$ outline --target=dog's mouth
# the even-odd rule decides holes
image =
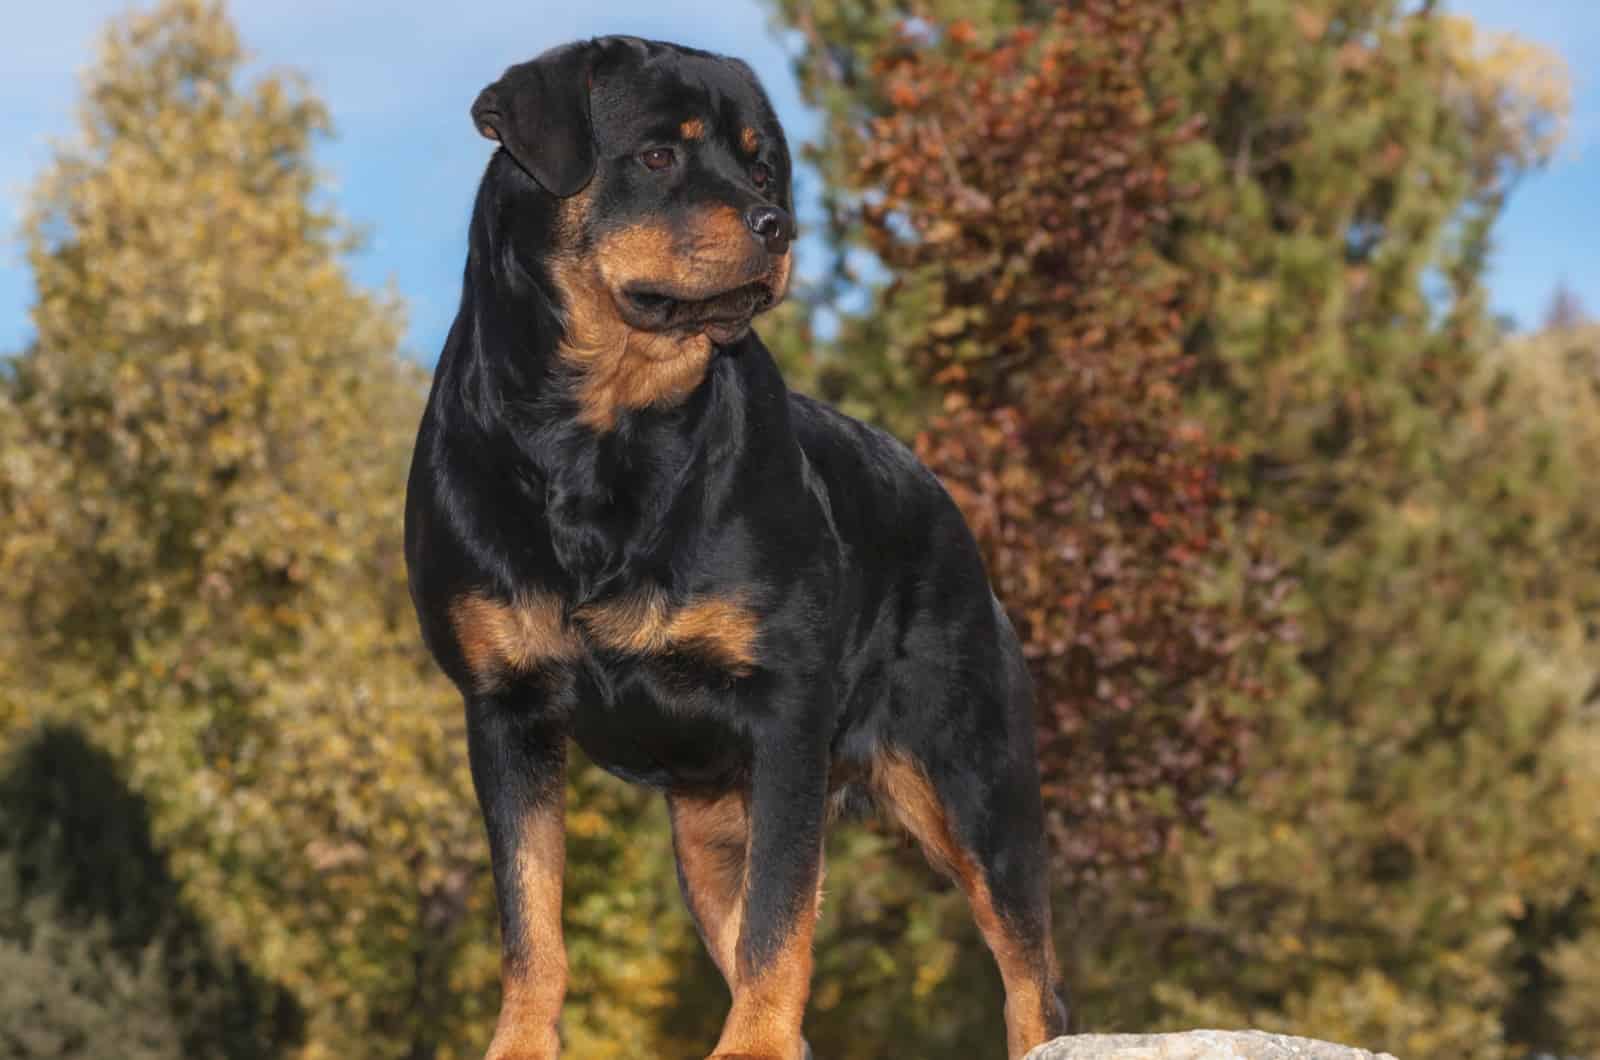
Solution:
[[[732,342],[744,334],[754,316],[771,307],[776,302],[776,294],[769,282],[758,280],[704,298],[687,298],[675,293],[639,283],[624,289],[618,301],[622,316],[630,326],[651,331],[704,332],[720,345]]]

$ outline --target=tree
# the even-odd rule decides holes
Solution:
[[[1589,320],[1582,300],[1566,283],[1561,282],[1551,296],[1543,319],[1543,330],[1551,331],[1575,328]]]
[[[235,1060],[286,1055],[300,1040],[302,1015],[285,990],[256,976],[237,953],[220,946],[180,894],[166,857],[154,844],[148,802],[128,790],[115,763],[71,727],[47,725],[24,731],[0,774],[0,964],[8,974],[0,977],[0,1007],[9,1017],[0,1037],[0,1055],[33,1057],[178,1056]]]
[[[171,1013],[157,962],[149,959],[132,966],[110,952],[105,926],[94,923],[85,928],[63,922],[55,905],[43,897],[13,908],[5,891],[12,881],[5,865],[0,865],[0,906],[9,921],[0,926],[0,1009],[7,1013],[6,1025],[0,1028],[0,1055],[41,1060],[86,1060],[113,1055],[136,1060],[174,1060],[185,1055]]]
[[[1208,417],[1246,456],[1246,494],[1277,517],[1273,548],[1297,579],[1301,643],[1264,718],[1262,743],[1238,794],[1213,817],[1214,838],[1187,844],[1170,887],[1184,914],[1159,943],[1169,971],[1152,988],[1170,1018],[1281,1025],[1416,1056],[1511,1056],[1516,1032],[1520,911],[1565,904],[1583,882],[1590,857],[1565,800],[1582,778],[1565,748],[1586,738],[1580,710],[1584,591],[1572,582],[1556,593],[1566,617],[1532,611],[1585,534],[1558,543],[1541,529],[1544,518],[1564,527],[1586,486],[1549,464],[1549,433],[1509,427],[1529,406],[1503,403],[1482,279],[1488,231],[1516,175],[1551,149],[1563,98],[1546,80],[1519,76],[1529,50],[1477,40],[1468,23],[1386,2],[1186,8],[1187,52],[1172,81],[1207,117],[1206,143],[1188,162],[1201,192],[1185,208],[1175,253],[1186,269],[1211,281],[1189,342],[1212,384]],[[1487,419],[1505,428],[1474,434]]]
[[[154,839],[169,859],[182,898],[223,944],[293,995],[306,1014],[303,1058],[478,1056],[494,1020],[498,963],[485,844],[466,768],[460,703],[422,652],[407,594],[399,545],[404,471],[423,397],[424,373],[397,353],[401,307],[352,286],[342,261],[356,237],[320,196],[310,149],[329,127],[324,108],[289,74],[242,79],[243,49],[220,3],[168,0],[113,24],[85,83],[79,130],[37,184],[24,231],[37,289],[34,344],[10,363],[0,390],[0,632],[0,720],[13,735],[39,720],[71,719],[111,754],[133,789],[150,801]],[[567,1020],[581,1056],[678,1052],[655,1031],[693,937],[673,891],[668,842],[659,809],[585,774],[575,779],[578,841],[590,851],[573,869],[604,881],[600,895],[576,885],[569,920],[577,995]]]
[[[1580,501],[1600,484],[1600,326],[1556,327],[1509,341],[1489,359],[1478,382],[1488,413],[1474,415],[1458,432],[1471,439],[1460,453],[1465,465],[1483,464],[1476,501],[1516,522],[1521,545],[1500,551],[1507,575],[1518,585],[1522,634],[1530,643],[1525,663],[1559,694],[1558,708],[1567,714],[1545,753],[1565,765],[1562,787],[1537,807],[1542,832],[1555,849],[1542,852],[1541,867],[1556,886],[1539,890],[1515,912],[1517,991],[1508,1015],[1510,1038],[1542,1053],[1587,1056],[1600,1051],[1600,874],[1600,779],[1593,768],[1600,755],[1600,664],[1596,664],[1596,614],[1600,612],[1600,578],[1596,574],[1597,521],[1591,507]],[[1495,453],[1517,453],[1515,465]]]
[[[1389,1048],[1404,1056],[1500,1056],[1578,1044],[1590,1014],[1559,981],[1593,981],[1579,961],[1595,853],[1593,773],[1575,755],[1593,746],[1594,601],[1585,448],[1593,413],[1586,405],[1549,422],[1528,412],[1546,391],[1500,358],[1481,283],[1488,232],[1517,175],[1546,156],[1560,132],[1563,92],[1556,64],[1515,40],[1483,38],[1467,21],[1384,0],[1179,5],[1127,0],[1041,10],[997,4],[967,26],[891,2],[782,6],[809,42],[801,72],[832,118],[823,156],[846,186],[835,231],[878,248],[896,275],[873,308],[914,322],[902,364],[923,365],[923,385],[957,395],[933,442],[939,452],[984,450],[996,423],[1051,423],[1024,386],[1011,391],[983,376],[1011,369],[1002,327],[1029,328],[1034,306],[1009,301],[1050,269],[998,268],[1016,222],[1054,189],[1030,174],[1056,166],[1066,186],[1098,149],[1113,173],[1140,155],[1135,122],[1084,123],[1085,144],[1056,144],[1037,115],[1063,112],[1054,85],[1065,48],[1092,55],[1097,39],[1140,57],[1141,78],[1084,78],[1082,114],[1139,91],[1126,114],[1155,113],[1151,134],[1190,129],[1165,158],[1173,194],[1142,236],[1149,253],[1122,279],[1133,300],[1177,310],[1176,336],[1194,368],[1179,380],[1186,408],[1237,461],[1219,465],[1240,512],[1266,512],[1258,546],[1297,586],[1284,602],[1297,642],[1273,650],[1268,698],[1249,699],[1252,743],[1238,785],[1211,800],[1208,830],[1179,834],[1148,884],[1079,889],[1076,976],[1090,1025],[1258,1024]],[[1013,460],[955,467],[969,507],[1023,524],[1004,502],[1059,451],[1012,446]],[[1147,166],[1105,198],[1067,200],[1063,223],[1090,234],[1161,179]],[[949,291],[922,283],[929,265],[976,284],[956,321],[940,319]],[[1127,37],[1082,32],[1085,9],[1144,29]],[[1038,575],[1059,591],[1075,574],[1046,550]],[[1160,356],[1162,331],[1134,332],[1139,355]],[[1087,296],[1073,290],[1053,294],[1050,308]],[[1006,213],[1012,186],[1034,193]]]
[[[919,451],[952,491],[985,549],[997,591],[1017,620],[1040,700],[1042,769],[1061,866],[1074,875],[1146,862],[1164,848],[1174,825],[1198,819],[1204,797],[1231,782],[1244,729],[1228,698],[1253,692],[1249,646],[1268,639],[1271,568],[1254,555],[1218,481],[1230,457],[1180,404],[1189,366],[1180,339],[1183,276],[1164,263],[1152,238],[1167,225],[1174,195],[1166,174],[1190,131],[1163,118],[1171,109],[1147,98],[1141,79],[1171,34],[1158,13],[1110,1],[1066,8],[1039,35],[1025,30],[984,45],[968,23],[952,23],[941,48],[906,40],[880,58],[874,72],[893,108],[857,146],[860,185],[880,190],[860,212],[868,244],[897,275],[885,299],[909,298],[919,310],[911,362],[942,396],[941,410],[918,436]]]
[[[303,1002],[310,1018],[309,1056],[344,1041],[381,1056],[469,1017],[458,1008],[418,1008],[417,995],[440,988],[444,955],[465,944],[468,909],[479,915],[474,934],[493,939],[469,893],[479,854],[449,701],[416,652],[394,539],[406,447],[423,380],[395,354],[399,307],[352,289],[340,259],[354,244],[346,225],[316,203],[310,144],[328,126],[323,107],[282,74],[239,85],[242,48],[218,4],[176,0],[112,26],[86,84],[79,133],[40,180],[27,221],[28,257],[37,287],[35,345],[15,361],[8,389],[22,436],[8,445],[1,496],[10,532],[4,555],[6,601],[22,633],[9,648],[30,661],[9,691],[23,714],[81,719],[153,803],[156,832],[195,907],[221,937]]]

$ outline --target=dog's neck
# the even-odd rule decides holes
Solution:
[[[745,447],[747,398],[736,359],[760,344],[751,334],[726,350],[708,348],[692,382],[660,403],[637,407],[614,401],[603,418],[596,415],[596,364],[571,355],[573,343],[592,342],[593,334],[573,333],[564,293],[549,267],[527,261],[495,236],[504,226],[491,223],[479,199],[461,309],[440,363],[438,385],[454,392],[459,429],[471,430],[488,449],[489,458],[512,467],[531,521],[546,523],[554,556],[572,581],[568,589],[579,602],[649,584],[672,589],[668,556],[682,557],[698,535],[706,517],[700,495],[690,496],[684,485],[731,473]],[[606,371],[627,371],[628,365],[604,364]]]

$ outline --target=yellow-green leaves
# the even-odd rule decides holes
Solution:
[[[291,995],[304,1015],[302,1036],[278,1035],[272,1052],[300,1057],[477,1057],[488,1040],[498,1001],[498,942],[486,847],[466,767],[461,703],[424,654],[409,603],[400,548],[404,475],[427,380],[397,351],[401,306],[352,285],[342,260],[356,236],[320,195],[311,146],[329,127],[324,107],[290,74],[241,77],[245,53],[219,3],[170,0],[112,25],[87,79],[77,135],[63,145],[35,189],[25,228],[37,288],[36,343],[14,362],[0,399],[0,744],[22,743],[42,720],[80,725],[151,803],[153,831],[184,897],[217,940]],[[568,921],[575,982],[567,1030],[575,1057],[691,1054],[661,1014],[678,1010],[696,940],[676,897],[668,837],[659,805],[578,770],[573,801],[578,820]]]
[[[1084,283],[990,323],[996,334],[962,345],[980,327],[922,281],[1006,250],[1006,188],[1034,203],[1070,185],[1071,173],[1035,174],[1046,134],[1000,166],[992,215],[953,191],[907,204],[907,191],[977,167],[1031,121],[1075,119],[1046,92],[1051,19],[1106,6],[1150,28],[1170,14],[1177,25],[1139,67],[1144,90],[1163,116],[1194,133],[1160,173],[1183,191],[1151,235],[1163,260],[1138,269],[1145,282],[1175,268],[1183,350],[1197,365],[1186,408],[1245,457],[1225,483],[1241,509],[1268,516],[1247,525],[1296,588],[1282,601],[1299,636],[1273,658],[1269,695],[1247,702],[1252,737],[1243,778],[1211,803],[1211,828],[1178,836],[1149,877],[1078,889],[1063,946],[1087,1026],[1133,1030],[1218,1024],[1290,1030],[1421,1058],[1591,1054],[1597,1046],[1600,846],[1595,758],[1600,556],[1595,556],[1600,374],[1593,333],[1569,329],[1499,347],[1483,281],[1491,227],[1516,174],[1551,157],[1565,120],[1566,71],[1542,48],[1485,33],[1435,5],[1386,0],[1221,0],[930,7],[889,0],[818,4],[774,4],[805,38],[801,79],[830,117],[822,155],[842,262],[873,245],[892,272],[865,312],[808,360],[830,392],[869,402],[878,416],[906,425],[904,387],[884,400],[884,379],[907,379],[906,336],[940,338],[956,364],[940,388],[993,357],[1026,380],[1031,361],[1007,358],[1005,327],[1025,328],[1086,293]],[[990,42],[1019,23],[1039,31],[1039,48],[1017,61],[1036,87],[1023,98],[986,107],[987,68],[932,88],[918,78],[919,58]],[[975,491],[974,511],[1001,510],[1016,481],[1050,481],[1060,446],[1010,460]],[[1043,549],[1031,592],[1062,598],[1087,559]],[[1123,119],[1100,131],[1080,119],[1068,126],[1091,157],[1134,127]],[[1129,315],[1156,302],[1148,285],[1117,283],[1104,303]],[[1058,226],[1118,216],[1086,198],[1065,203]],[[1002,309],[1021,269],[963,294]],[[1041,385],[992,401],[1003,416],[1024,416]],[[1261,568],[1251,562],[1216,579],[1219,598]],[[1036,508],[1001,523],[1014,544]],[[929,945],[919,968],[939,975],[945,955]],[[1112,99],[1105,84],[1079,77],[1090,101]],[[941,426],[931,441],[949,449],[967,434]],[[948,225],[966,219],[974,238],[967,252]],[[985,122],[986,136],[953,137],[969,121]],[[1082,799],[1060,800],[1057,815],[1083,814]],[[1062,620],[1065,599],[1030,621]],[[892,160],[861,178],[861,157]],[[1151,704],[1134,701],[1129,718],[1149,718]]]

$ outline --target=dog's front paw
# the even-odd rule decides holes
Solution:
[[[512,1033],[497,1032],[483,1060],[560,1060],[560,1043],[558,1035],[553,1028],[539,1030],[519,1029]]]
[[[787,1056],[777,1053],[767,1054],[742,1053],[720,1053],[711,1055],[707,1060],[790,1060]],[[808,1043],[802,1040],[800,1044],[800,1052],[794,1060],[814,1060],[812,1051]]]

